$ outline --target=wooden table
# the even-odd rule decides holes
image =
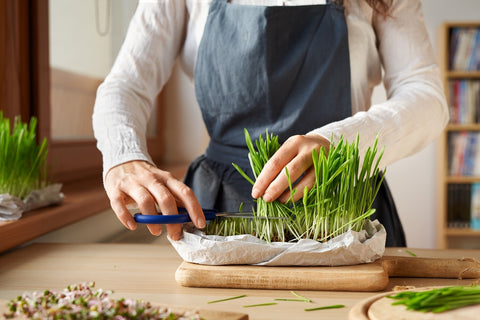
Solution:
[[[315,291],[295,291],[313,300],[314,304],[298,302],[279,301],[277,305],[251,308],[243,308],[248,304],[273,302],[275,298],[292,298],[288,290],[219,289],[215,288],[195,288],[183,287],[176,283],[174,275],[182,260],[169,244],[32,244],[0,255],[0,299],[9,300],[27,291],[42,291],[47,288],[60,290],[71,284],[95,281],[96,287],[114,291],[114,297],[142,299],[158,304],[179,305],[203,309],[210,309],[248,313],[251,320],[270,319],[347,319],[349,311],[355,304],[364,299],[377,294],[377,292],[337,292]],[[474,280],[392,278],[386,291],[390,291],[396,285],[430,286],[471,284]],[[480,258],[480,250],[429,250],[411,249],[412,251],[440,257],[465,256]],[[307,312],[303,310],[308,307],[334,304],[344,304],[347,308]],[[247,294],[246,298],[207,305],[209,301],[233,296]]]

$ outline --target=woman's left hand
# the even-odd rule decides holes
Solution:
[[[316,134],[298,135],[290,137],[279,149],[266,164],[258,177],[252,189],[252,197],[256,199],[262,197],[267,203],[277,199],[281,202],[286,202],[291,198],[287,176],[284,169],[287,168],[292,182],[298,181],[294,186],[297,190],[293,200],[296,201],[303,197],[303,191],[305,187],[311,188],[314,184],[315,178],[312,156],[313,148],[319,152],[322,145],[328,153],[330,142],[322,136]],[[302,177],[299,181],[296,180]]]

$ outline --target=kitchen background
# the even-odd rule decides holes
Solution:
[[[50,0],[50,63],[52,67],[52,83],[55,76],[55,70],[60,76],[65,73],[81,74],[90,79],[92,83],[99,83],[109,71],[121,44],[137,2],[130,0],[103,0],[81,1]],[[418,248],[435,248],[437,222],[440,205],[437,200],[438,184],[438,142],[435,142],[419,153],[389,166],[387,172],[387,177],[406,233],[408,246]],[[162,105],[169,107],[163,112],[166,118],[164,130],[166,137],[164,147],[165,161],[172,163],[187,163],[203,152],[208,140],[195,99],[191,81],[176,66],[162,96]],[[40,242],[100,242],[115,241],[128,242],[133,241],[140,242],[163,241],[163,235],[159,241],[149,234],[142,225],[136,232],[128,231],[118,222],[112,211],[108,210],[104,212],[36,239]],[[440,26],[446,21],[480,21],[480,0],[422,0],[425,21],[434,49],[438,56],[438,35]],[[52,120],[59,117],[63,121],[53,121],[52,134],[56,139],[69,138],[82,138],[91,136],[91,110],[82,109],[82,113],[72,117],[71,111],[61,108],[53,109]],[[383,87],[378,87],[374,93],[373,103],[386,99]],[[151,130],[157,125],[152,121]],[[64,119],[76,120],[70,123]]]

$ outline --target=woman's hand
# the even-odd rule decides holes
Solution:
[[[295,184],[296,192],[293,200],[296,201],[303,197],[303,191],[305,187],[311,188],[315,181],[315,176],[312,157],[312,152],[314,148],[319,152],[322,145],[328,153],[330,142],[322,136],[315,134],[310,134],[308,135],[298,135],[290,137],[279,149],[266,164],[257,179],[252,189],[252,198],[258,198],[262,197],[265,201],[270,202],[276,199],[282,202],[288,201],[291,196],[287,177],[285,173],[285,167],[287,168],[292,182],[293,183],[303,175],[303,177]]]
[[[105,188],[110,201],[111,206],[118,218],[129,230],[136,230],[137,224],[127,208],[128,204],[136,204],[143,215],[158,215],[156,204],[163,215],[169,215],[178,214],[177,205],[180,204],[186,208],[191,219],[197,228],[203,228],[206,224],[204,215],[200,205],[196,197],[191,189],[183,183],[177,179],[169,172],[161,170],[145,161],[132,161],[117,166],[109,170],[105,179]],[[179,224],[166,225],[169,236],[174,240],[179,240],[182,236],[182,226]],[[162,229],[161,225],[151,224],[147,226],[153,235],[160,235]]]

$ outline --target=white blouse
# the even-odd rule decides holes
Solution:
[[[312,131],[336,142],[342,134],[348,141],[353,141],[359,133],[361,155],[379,136],[379,146],[386,146],[381,163],[382,167],[420,151],[439,135],[448,121],[448,111],[438,68],[424,23],[420,0],[394,0],[388,17],[377,14],[367,5],[365,0],[344,0],[348,30],[351,72],[352,117],[323,126]],[[141,0],[130,24],[126,38],[112,69],[98,90],[93,117],[93,125],[98,148],[102,152],[104,164],[104,175],[114,166],[132,160],[144,160],[152,162],[146,148],[146,128],[155,98],[170,76],[175,61],[178,56],[185,71],[192,78],[198,48],[203,32],[211,0]],[[231,2],[248,5],[299,5],[325,3],[325,0],[232,0]],[[371,105],[372,89],[383,80],[387,95],[387,102]]]

